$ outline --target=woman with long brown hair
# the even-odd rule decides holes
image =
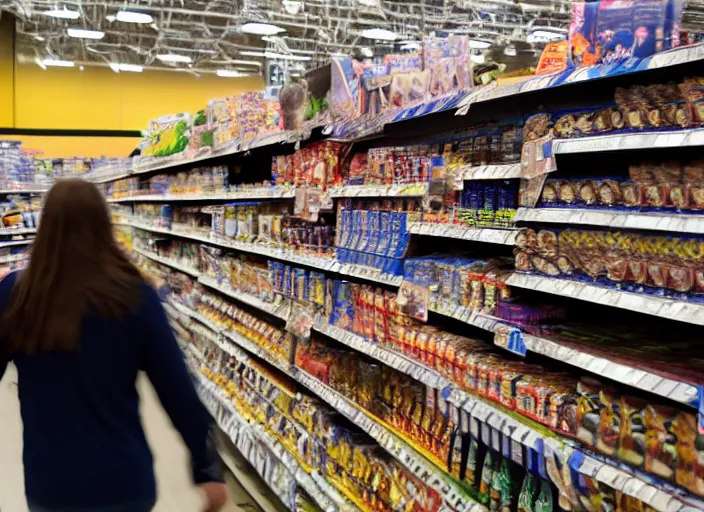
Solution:
[[[48,193],[27,270],[7,275],[0,284],[0,379],[9,361],[16,363],[19,379],[19,396],[24,429],[24,450],[25,486],[30,512],[145,512],[151,510],[156,500],[153,460],[140,421],[136,383],[139,370],[147,372],[165,409],[190,451],[194,481],[206,492],[208,512],[220,510],[226,498],[219,462],[210,433],[212,424],[210,416],[200,402],[158,296],[116,245],[106,204],[95,186],[82,180],[59,181]]]

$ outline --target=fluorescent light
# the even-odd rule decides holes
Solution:
[[[127,64],[113,63],[108,64],[112,70],[118,73],[121,72],[142,72],[144,67],[137,65]]]
[[[270,36],[278,34],[285,31],[285,29],[275,25],[267,23],[250,22],[246,23],[240,27],[240,31],[244,33],[249,34],[265,36]]]
[[[216,72],[217,76],[227,78],[233,78],[247,76],[245,73],[242,73],[234,70],[224,69],[218,69]]]
[[[537,29],[528,34],[525,42],[532,43],[548,42],[566,39],[566,33],[558,30],[548,29]]]
[[[74,20],[80,18],[80,13],[77,11],[70,10],[65,8],[59,9],[53,9],[48,11],[44,11],[42,14],[52,17],[56,18],[65,19],[70,19]]]
[[[139,12],[121,10],[117,13],[116,17],[117,21],[129,23],[133,23],[142,24],[152,23],[153,19],[151,15]]]
[[[175,54],[160,54],[155,57],[163,62],[184,63],[191,63],[192,59],[187,56]]]
[[[491,47],[491,43],[487,41],[474,39],[469,40],[469,47],[472,49],[486,49],[490,47]]]
[[[261,51],[240,51],[239,53],[240,55],[256,57],[265,57],[265,52]]]
[[[313,58],[309,56],[293,55],[283,54],[279,53],[266,51],[264,54],[265,57],[269,59],[291,60],[294,61],[309,61]]]
[[[47,68],[43,61],[38,58],[35,58],[35,62],[36,62],[38,66],[44,70],[48,69]]]
[[[390,30],[379,28],[373,28],[362,31],[361,35],[366,38],[380,40],[394,41],[398,39],[398,35]]]
[[[75,65],[76,64],[72,61],[68,61],[55,59],[45,59],[42,61],[45,66],[58,67],[74,67]]]
[[[418,42],[410,41],[405,43],[399,48],[402,50],[418,50],[421,48],[421,44]]]
[[[231,60],[228,62],[232,64],[243,65],[251,65],[261,67],[262,63],[258,61],[248,60],[239,60],[235,59],[237,60]]]
[[[105,36],[105,32],[99,31],[89,30],[72,28],[68,28],[67,32],[69,36],[74,38],[93,39],[97,40],[101,39]]]

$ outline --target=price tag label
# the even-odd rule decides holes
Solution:
[[[494,341],[495,345],[505,349],[515,354],[525,357],[527,352],[527,349],[520,330],[510,326],[500,324],[495,326],[495,331]]]

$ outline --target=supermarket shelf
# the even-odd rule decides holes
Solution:
[[[348,185],[330,189],[330,197],[337,198],[383,197],[419,197],[427,195],[429,187],[427,183],[419,183],[417,184],[383,185]]]
[[[327,495],[321,487],[317,485],[313,477],[300,466],[293,455],[289,452],[279,443],[260,425],[249,423],[235,408],[231,401],[217,386],[202,375],[197,374],[201,397],[220,427],[231,439],[236,447],[238,438],[246,432],[260,442],[280,460],[291,476],[316,502],[325,512],[358,512],[358,508],[346,502],[336,491],[334,496]],[[256,461],[250,460],[252,466],[257,467]],[[223,408],[226,413],[220,412],[217,405]],[[293,510],[292,504],[287,504]]]
[[[461,166],[456,178],[460,180],[498,180],[515,179],[521,177],[521,167],[519,162],[512,164],[495,164],[476,166]]]
[[[652,372],[624,364],[614,362],[604,357],[590,354],[573,347],[565,346],[557,342],[528,334],[522,332],[522,338],[527,352],[531,352],[545,356],[641,390],[649,392],[689,406],[696,406],[698,398],[698,387],[685,382],[663,377]],[[494,332],[499,325],[511,326],[502,320],[480,312],[476,312],[464,306],[455,306],[444,308],[439,305],[428,310],[488,331]]]
[[[32,244],[34,240],[32,237],[31,239],[17,240],[8,241],[0,242],[0,249],[9,247],[27,245]]]
[[[357,405],[347,399],[342,395],[302,370],[293,368],[294,378],[324,400],[352,422],[362,429],[417,477],[423,481],[443,498],[445,505],[441,510],[448,511],[453,509],[462,512],[487,511],[486,507],[473,501],[464,495],[459,484],[454,482],[450,476],[443,470],[431,463],[422,455],[396,435],[391,429],[381,424]]]
[[[196,269],[187,265],[181,264],[169,258],[162,257],[152,252],[134,247],[131,249],[139,254],[152,260],[180,271],[197,278],[200,277],[200,272]]]
[[[290,312],[290,301],[284,300],[276,304],[265,302],[257,297],[238,291],[227,285],[217,281],[216,279],[205,277],[200,277],[198,281],[203,285],[209,288],[213,289],[238,301],[256,308],[275,317],[286,320],[289,316]]]
[[[600,304],[643,313],[669,319],[704,326],[704,304],[677,300],[650,295],[634,293],[611,288],[577,281],[519,273],[514,273],[506,280],[506,285],[525,288]]]
[[[599,65],[580,67],[573,70],[538,76],[516,83],[499,86],[486,86],[478,89],[475,94],[471,94],[460,103],[458,107],[465,107],[458,115],[466,114],[471,104],[491,101],[506,97],[552,88],[568,86],[572,84],[593,80],[608,79],[611,75],[604,76],[599,70]],[[704,45],[700,44],[683,46],[667,51],[657,53],[650,57],[643,59],[630,69],[627,74],[631,74],[649,70],[660,69],[699,61],[704,59]]]
[[[469,414],[472,435],[481,437],[487,444],[519,464],[525,465],[524,448],[543,457],[564,453],[569,456],[574,469],[629,495],[639,498],[652,506],[656,511],[669,512],[685,509],[690,503],[702,503],[694,498],[690,498],[674,487],[667,490],[660,489],[648,475],[639,474],[628,468],[621,469],[601,461],[573,446],[571,440],[565,440],[540,425],[537,429],[530,426],[531,420],[519,421],[516,416],[506,412],[500,407],[463,391],[434,369],[398,353],[367,341],[361,337],[333,326],[318,323],[315,328],[320,332],[409,376],[428,386],[438,389],[449,402]],[[341,400],[334,396],[329,403]]]
[[[126,178],[130,177],[132,173],[130,172],[120,173],[116,174],[108,175],[93,177],[88,176],[88,180],[95,184],[101,184]]]
[[[399,276],[383,273],[380,269],[363,265],[345,263],[341,263],[336,261],[330,267],[324,270],[379,283],[393,287],[399,287],[403,281],[403,276]]]
[[[17,255],[12,255],[1,257],[0,258],[0,265],[3,265],[26,260],[29,261],[29,255],[27,254],[21,254]]]
[[[474,503],[467,507],[468,500],[446,472],[431,463],[388,429],[369,416],[358,406],[305,372],[291,365],[275,360],[261,348],[246,338],[236,333],[222,331],[221,334],[228,340],[245,350],[267,361],[311,390],[378,441],[381,445],[417,476],[426,482],[441,495],[447,504],[460,512],[485,511],[485,507]],[[238,348],[225,346],[220,347],[232,355],[238,355]],[[199,321],[206,320],[196,312],[192,312],[193,317]],[[182,305],[174,306],[183,309]]]
[[[286,143],[291,143],[301,140],[299,132],[287,131],[268,134],[243,144],[238,141],[227,147],[220,149],[215,149],[201,156],[193,158],[184,158],[182,154],[174,155],[167,157],[140,157],[136,163],[136,169],[133,170],[133,174],[140,174],[165,169],[172,167],[193,164],[225,156],[230,156],[265,146]]]
[[[588,225],[624,229],[639,229],[674,232],[679,233],[704,234],[704,215],[690,214],[681,214],[673,212],[661,213],[635,212],[623,210],[576,209],[570,208],[519,208],[514,218],[515,222],[532,222]]]
[[[566,154],[572,154],[603,151],[632,150],[655,149],[678,147],[692,147],[704,145],[704,128],[694,128],[682,130],[632,133],[624,133],[608,135],[602,135],[570,139],[556,139],[552,141],[552,151],[553,155]]]
[[[29,234],[36,234],[37,230],[36,228],[0,228],[0,236],[24,235]]]
[[[15,189],[0,189],[0,196],[4,195],[23,194],[43,194],[48,192],[48,187],[44,188],[38,187],[27,187],[29,188]]]
[[[402,283],[404,277],[387,274],[376,268],[360,265],[341,263],[332,258],[328,257],[303,254],[288,250],[273,248],[269,246],[234,240],[221,237],[213,237],[184,229],[170,229],[148,225],[135,221],[131,221],[126,224],[135,228],[157,233],[161,233],[176,236],[217,246],[260,255],[274,259],[302,265],[324,271],[332,272],[397,287]]]
[[[154,202],[160,203],[165,202],[192,201],[221,201],[257,199],[276,199],[291,198],[295,197],[295,189],[287,187],[259,187],[255,188],[245,188],[234,191],[216,194],[159,194],[137,195],[114,199],[108,199],[108,203]]]
[[[429,307],[429,311],[445,316],[449,317],[472,326],[489,331],[494,332],[497,326],[506,324],[503,321],[497,318],[469,308],[461,305],[444,307],[440,303]]]
[[[522,337],[528,351],[544,355],[551,358],[614,380],[620,383],[676,401],[686,405],[696,407],[698,400],[698,386],[664,377],[639,368],[611,361],[607,358],[592,355],[571,347],[565,346],[557,342],[524,333]]]
[[[237,461],[233,455],[221,447],[218,451],[220,456],[228,470],[232,473],[237,481],[247,493],[256,503],[262,510],[270,511],[274,511],[282,506],[277,504],[273,501],[268,499],[258,488],[258,480],[252,477],[252,473],[239,466]],[[240,453],[241,458],[246,460],[248,464],[253,466],[252,462],[246,459]],[[228,434],[225,434],[231,441],[232,437]],[[222,431],[222,426],[219,425]]]
[[[486,228],[470,227],[457,224],[445,224],[414,222],[409,222],[407,226],[407,231],[413,234],[442,237],[478,242],[490,243],[506,245],[515,245],[517,230],[508,228],[504,229],[500,228]]]

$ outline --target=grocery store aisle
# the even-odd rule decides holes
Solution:
[[[162,409],[154,392],[147,380],[140,381],[140,391],[142,395],[142,413],[147,432],[147,436],[155,458],[155,470],[157,475],[159,499],[155,512],[200,512],[202,501],[200,496],[190,483],[188,457],[186,450]],[[22,447],[21,436],[21,425],[16,388],[17,376],[14,367],[10,366],[6,375],[0,382],[0,512],[27,512],[24,494],[24,486],[21,462]],[[255,512],[260,510],[234,479],[229,476],[230,502],[223,512]]]

